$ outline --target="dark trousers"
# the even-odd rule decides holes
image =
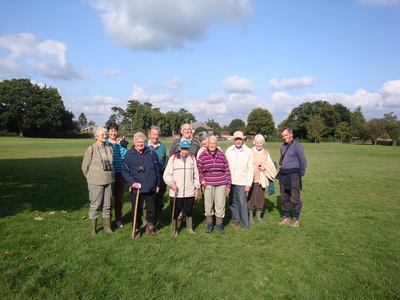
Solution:
[[[248,195],[248,200],[249,198],[248,205],[248,209],[251,210],[263,210],[265,201],[265,188],[262,187],[259,183],[255,182],[253,182],[251,189]]]
[[[139,228],[142,224],[142,211],[143,203],[145,203],[146,207],[146,226],[153,226],[155,223],[155,194],[156,193],[153,192],[149,193],[141,193],[140,192],[138,202],[139,200],[136,218],[136,227]],[[132,220],[134,220],[134,212],[136,200],[136,193],[131,193],[130,198],[132,205]]]
[[[156,218],[156,222],[160,219],[162,210],[164,206],[163,199],[164,201],[164,195],[166,191],[166,185],[164,181],[162,179],[160,183],[159,191],[155,196],[155,200]]]
[[[193,215],[193,209],[195,197],[189,197],[185,198],[176,198],[174,217],[175,220],[182,211],[183,211],[187,218],[188,217],[192,217]],[[174,206],[174,197],[170,197],[170,203],[171,211]]]
[[[125,183],[125,180],[121,173],[115,173],[115,182],[113,191],[114,197],[114,203],[115,215],[116,221],[122,221],[122,217],[123,199]]]
[[[294,174],[282,175],[280,181],[279,180],[282,205],[282,211],[285,212],[290,212],[292,208],[292,203],[294,207],[293,211],[297,214],[300,214],[300,212],[302,208],[302,202],[300,198],[300,174],[296,173]],[[286,177],[291,176],[292,183],[292,187],[290,190],[286,189],[285,188]]]

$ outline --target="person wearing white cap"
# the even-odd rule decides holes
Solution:
[[[241,222],[242,231],[247,231],[249,227],[249,221],[246,192],[249,192],[253,182],[254,171],[252,150],[244,144],[244,134],[240,131],[236,131],[234,134],[234,145],[230,146],[226,151],[226,156],[229,163],[232,184],[229,199],[232,218],[232,226],[237,227]]]

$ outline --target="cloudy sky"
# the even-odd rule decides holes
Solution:
[[[228,125],[232,119],[240,118],[245,121],[253,108],[260,107],[267,109],[272,113],[276,125],[285,119],[293,108],[304,102],[324,100],[332,104],[340,103],[353,110],[360,104],[366,118],[383,117],[383,113],[394,112],[400,119],[400,0],[339,0],[331,1],[309,0],[115,0],[73,0],[65,1],[43,0],[2,0],[0,14],[0,80],[16,78],[29,78],[32,82],[57,88],[67,109],[72,111],[77,119],[82,112],[97,124],[103,125],[111,114],[111,106],[126,108],[127,101],[132,99],[151,103],[163,112],[184,108],[193,114],[198,121],[213,119],[223,125]]]

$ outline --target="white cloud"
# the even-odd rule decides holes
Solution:
[[[368,5],[386,5],[386,6],[399,4],[399,0],[358,0],[361,4]]]
[[[100,11],[105,30],[114,43],[130,49],[134,51],[140,50],[153,51],[162,51],[169,48],[176,49],[183,49],[186,42],[196,42],[205,39],[209,28],[222,20],[226,20],[230,22],[245,22],[251,17],[251,0],[220,0],[216,1],[210,0],[193,0],[189,1],[185,0],[148,0],[144,1],[140,0],[90,0],[91,6]]]
[[[392,81],[389,81],[385,83],[380,91],[382,95],[382,102],[383,106],[390,107],[400,107],[400,80],[396,80]]]
[[[222,85],[225,90],[226,91],[232,93],[250,93],[254,91],[255,90],[255,86],[253,84],[251,80],[236,75],[228,78],[224,80]]]
[[[308,77],[306,76],[299,78],[283,79],[279,82],[274,78],[270,80],[269,85],[270,90],[274,91],[278,90],[287,89],[297,89],[297,90],[301,89],[305,87],[313,86],[315,83],[316,79],[312,77]]]
[[[142,87],[138,85],[133,85],[133,91],[131,95],[130,99],[134,100],[143,101],[147,101],[149,98],[143,87]]]
[[[176,76],[173,76],[170,81],[165,83],[163,83],[160,85],[164,88],[169,89],[178,89],[182,86],[182,82],[180,78]]]
[[[74,68],[67,60],[67,47],[64,43],[52,40],[37,41],[34,35],[30,33],[19,33],[21,34],[4,36],[0,37],[0,47],[10,50],[9,55],[0,60],[0,75],[4,77],[26,77],[30,72],[30,67],[34,71],[40,73],[49,78],[66,80],[76,78],[84,78],[88,76],[86,71]]]

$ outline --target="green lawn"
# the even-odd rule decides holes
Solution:
[[[280,220],[280,205],[278,184],[276,194],[266,197],[264,218],[268,224],[255,224],[246,233],[231,227],[229,208],[225,219],[226,235],[222,236],[216,232],[205,234],[204,208],[201,202],[195,203],[195,237],[182,230],[178,238],[170,239],[170,211],[166,196],[163,220],[168,226],[158,231],[156,239],[145,236],[139,240],[131,240],[131,206],[127,192],[124,199],[124,227],[111,236],[101,231],[95,238],[89,235],[87,186],[80,169],[83,153],[93,140],[0,138],[0,190],[1,194],[0,227],[1,238],[0,293],[2,299],[270,299],[400,299],[400,232],[398,228],[400,211],[400,147],[329,144],[303,144],[309,165],[303,181],[301,227],[296,229],[282,228],[274,225]],[[280,143],[265,144],[274,161],[278,161]],[[224,142],[219,145],[224,149],[232,143]],[[164,140],[169,148],[171,140]]]

